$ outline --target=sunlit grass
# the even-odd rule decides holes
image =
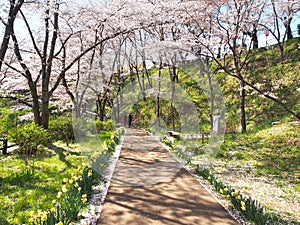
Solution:
[[[0,225],[17,224],[26,224],[31,210],[36,211],[40,209],[44,209],[51,208],[51,204],[52,199],[55,199],[57,192],[61,187],[64,177],[70,177],[83,162],[89,162],[90,150],[92,149],[94,154],[99,153],[99,142],[85,144],[81,143],[67,147],[62,143],[56,143],[44,156],[35,156],[25,160],[18,156],[14,155],[6,156],[2,156],[0,159],[1,168],[0,166],[0,205]]]
[[[219,154],[219,158],[231,161],[248,161],[250,160],[255,162],[256,172],[257,175],[276,175],[280,178],[288,179],[289,182],[296,183],[299,176],[300,163],[300,147],[292,143],[300,137],[299,127],[291,125],[287,123],[275,126],[256,132],[249,132],[245,134],[235,134],[227,135],[225,139],[225,143],[221,146],[221,150]]]

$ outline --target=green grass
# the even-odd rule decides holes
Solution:
[[[100,143],[88,144],[81,148],[82,144],[71,145],[71,148],[66,148],[65,144],[59,143],[48,151],[47,155],[31,157],[28,161],[15,155],[1,156],[0,161],[1,166],[0,169],[0,203],[2,207],[0,207],[0,225],[17,224],[22,224],[27,223],[31,210],[36,211],[39,209],[47,209],[51,208],[51,201],[55,198],[63,183],[63,178],[70,177],[83,162],[89,162],[89,155],[83,152],[85,147],[86,149],[96,147]]]
[[[251,161],[254,163],[257,175],[271,176],[276,177],[279,179],[284,179],[291,184],[295,184],[299,181],[297,179],[300,175],[300,146],[293,144],[294,141],[300,138],[300,130],[299,126],[293,126],[288,123],[285,123],[271,127],[263,129],[259,131],[250,131],[245,134],[232,134],[226,135],[224,144],[221,146],[221,150],[219,153],[219,158],[228,161],[240,161],[241,164],[244,161]]]

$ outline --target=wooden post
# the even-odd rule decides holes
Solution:
[[[203,132],[202,135],[202,144],[204,144],[204,137],[205,137]]]
[[[7,154],[8,142],[9,141],[5,138],[1,141],[3,141],[3,149],[2,150],[3,154]]]

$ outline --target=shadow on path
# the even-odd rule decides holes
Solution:
[[[170,156],[169,152],[165,149],[149,135],[141,130],[133,129],[127,129],[127,133],[124,140],[121,152],[103,208],[98,224],[106,225],[121,224],[140,224],[138,225],[161,224],[167,225],[176,224],[182,225],[186,224],[205,225],[209,224],[218,225],[236,225],[238,224],[222,206],[200,185],[196,179],[192,176],[175,160]]]

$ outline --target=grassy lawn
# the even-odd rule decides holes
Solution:
[[[208,168],[215,176],[225,184],[237,190],[241,191],[244,195],[257,200],[268,211],[276,214],[288,221],[300,220],[299,207],[300,209],[300,185],[299,181],[300,173],[300,128],[299,123],[282,122],[281,124],[257,129],[253,129],[244,134],[238,133],[226,134],[224,143],[221,144],[219,151],[216,156],[209,161]],[[194,156],[197,155],[203,157],[208,144],[202,144],[200,139],[197,147],[183,149],[179,146],[187,144],[185,140],[175,141],[177,147],[174,152],[186,161],[191,155],[191,151],[194,148]]]
[[[299,124],[284,123],[256,131],[254,130],[244,134],[230,134],[226,136],[225,143],[221,146],[221,150],[215,163],[225,169],[222,173],[218,173],[225,182],[238,189],[246,188],[246,194],[252,198],[256,199],[264,205],[268,209],[289,220],[294,219],[300,220],[300,215],[299,211],[300,203],[300,185],[299,181],[300,173],[300,128]]]
[[[265,176],[273,179],[284,180],[295,187],[295,191],[299,191],[300,161],[300,129],[299,124],[295,125],[292,125],[288,123],[284,123],[257,131],[251,131],[245,134],[230,134],[225,136],[225,143],[221,146],[221,150],[218,157],[224,161],[238,163],[241,165],[245,165],[251,163],[254,167],[252,172],[254,172],[256,176]]]
[[[83,143],[70,145],[69,147],[62,143],[56,143],[50,147],[42,156],[35,156],[26,160],[19,156],[15,155],[1,156],[0,161],[1,166],[0,169],[0,205],[0,225],[13,224],[26,224],[30,215],[30,211],[44,210],[52,208],[52,200],[55,199],[58,192],[61,188],[63,184],[63,178],[67,177],[71,177],[71,174],[76,172],[77,168],[81,166],[82,163],[89,163],[89,157],[91,153],[95,154],[99,154],[100,144],[93,141]],[[103,137],[109,137],[109,134],[102,134]]]

